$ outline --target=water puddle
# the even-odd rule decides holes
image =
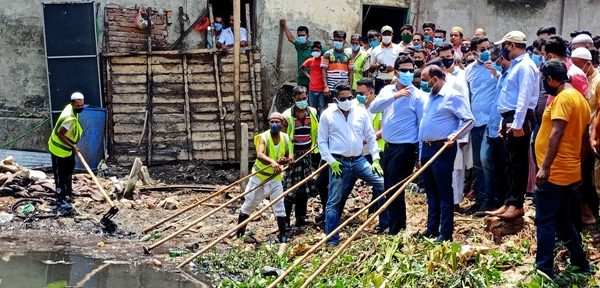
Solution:
[[[182,288],[195,287],[212,287],[208,283],[197,281],[193,282],[181,274],[158,270],[146,264],[128,264],[124,262],[120,262],[89,258],[78,255],[72,255],[59,251],[53,252],[28,252],[24,254],[0,253],[0,287],[20,288],[41,287],[53,288],[74,287],[87,287],[102,288],[106,287],[149,288],[178,287]]]

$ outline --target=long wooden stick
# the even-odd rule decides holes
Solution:
[[[253,176],[263,171],[269,167],[266,167],[244,177],[243,177],[236,181],[219,190],[200,200],[192,204],[161,220],[154,224],[143,229],[142,233],[147,233],[153,230],[166,222],[171,220],[180,215],[197,207],[201,204],[217,196],[223,192],[227,190]]]
[[[313,272],[300,288],[306,288],[315,280],[317,276],[327,268],[352,242],[368,225],[371,222],[388,208],[395,199],[404,192],[409,183],[416,179],[421,173],[431,166],[434,161],[450,146],[455,144],[456,138],[465,131],[466,128],[470,127],[473,121],[469,121],[456,133],[434,154],[432,158],[428,161],[409,178],[389,199],[358,228],[324,263],[319,266],[317,270]]]
[[[188,230],[210,216],[246,195],[256,190],[287,169],[291,166],[287,165],[281,172],[273,174],[268,178],[263,181],[258,185],[244,192],[224,203],[197,219],[175,232],[148,247],[143,247],[145,253],[148,254],[152,250],[173,238],[185,231]],[[308,155],[313,151],[314,147],[304,154],[297,159],[299,160]],[[198,203],[205,202],[202,201]]]
[[[110,206],[111,208],[116,206],[115,205],[113,201],[112,201],[110,197],[99,182],[97,178],[94,174],[86,161],[80,152],[76,152],[77,156],[79,157],[81,162],[84,166],[88,173],[92,178],[94,182],[98,187],[99,191],[100,190],[107,202]]]
[[[273,205],[284,198],[288,194],[294,191],[307,182],[311,180],[315,176],[323,170],[328,167],[328,164],[324,164],[307,177],[290,188],[274,199],[267,205],[251,215],[250,215],[248,219],[240,223],[223,234],[215,240],[205,247],[185,260],[176,267],[180,269],[187,264],[195,259],[200,255],[207,251],[229,236],[232,233],[236,231],[241,227],[245,226],[253,220],[261,215],[265,211]]]
[[[274,288],[278,284],[284,280],[286,276],[290,274],[293,270],[318,249],[321,245],[325,244],[327,240],[331,238],[339,232],[361,214],[368,210],[372,206],[377,204],[379,200],[383,199],[386,195],[397,188],[408,180],[410,176],[409,176],[388,189],[376,198],[371,200],[369,204],[362,208],[342,223],[335,229],[314,245],[306,252],[299,258],[295,260],[293,264],[289,267],[276,279],[266,288]]]

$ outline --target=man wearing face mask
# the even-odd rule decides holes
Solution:
[[[431,65],[426,67],[422,73],[422,80],[431,91],[429,95],[425,97],[422,119],[419,128],[419,135],[422,146],[420,154],[420,162],[425,163],[431,159],[458,130],[474,119],[467,99],[445,82],[446,75],[441,68],[435,65]],[[427,230],[423,236],[430,237],[438,237],[437,242],[452,241],[454,209],[452,178],[457,149],[457,145],[452,145],[443,152],[422,175],[427,195],[428,211]],[[470,130],[470,126],[463,134],[457,136],[461,137]]]
[[[376,97],[375,91],[374,80],[373,78],[362,78],[357,84],[357,90],[356,88],[357,95],[355,100],[357,104],[363,107],[368,110],[371,104]],[[382,117],[381,113],[377,113],[373,114],[370,114],[372,121],[372,125],[374,130],[376,134],[377,143],[380,150],[380,155],[384,151],[384,147],[385,143],[381,135],[381,127]],[[370,157],[367,144],[365,145],[363,153],[369,162],[372,163],[372,159]]]
[[[565,63],[568,70],[568,75],[570,76],[573,87],[579,91],[583,96],[587,98],[588,86],[588,81],[585,73],[575,65],[573,65],[571,59],[567,55],[567,42],[559,36],[551,36],[543,41],[541,50],[542,54],[546,60],[557,59]],[[548,99],[546,105],[547,105],[551,102],[555,95],[548,93]]]
[[[294,159],[297,159],[309,150],[317,145],[316,137],[318,129],[317,110],[308,105],[308,97],[306,88],[299,85],[293,88],[293,95],[294,105],[283,112],[282,115],[285,120],[283,123],[283,129],[291,140]],[[296,227],[307,225],[306,217],[308,197],[314,194],[316,189],[311,181],[285,197],[286,219],[289,227],[292,209],[295,205]],[[297,183],[305,179],[311,174],[312,164],[311,157],[304,157],[300,162],[296,162],[292,168],[288,172],[285,179],[284,188],[287,190]],[[316,148],[312,153],[319,153]]]
[[[502,116],[501,134],[504,140],[507,156],[506,172],[507,182],[507,198],[503,206],[488,214],[506,219],[512,219],[522,216],[524,212],[523,208],[524,196],[527,188],[529,171],[529,154],[531,134],[535,123],[534,111],[539,95],[539,74],[538,69],[526,51],[526,35],[520,31],[511,31],[495,44],[502,45],[502,58],[511,59],[512,63],[507,72],[506,80],[501,89],[498,101],[498,110]]]
[[[371,104],[368,110],[372,113],[382,113],[382,136],[386,144],[383,156],[384,183],[386,190],[392,187],[412,173],[417,160],[418,138],[418,131],[423,112],[423,96],[420,90],[412,85],[414,74],[414,65],[410,57],[401,54],[397,59],[394,65],[396,76],[398,80],[395,84],[386,86],[381,91],[378,96]],[[403,193],[392,204],[389,209],[390,219],[390,234],[395,235],[401,230],[406,229],[406,205]]]
[[[238,219],[238,224],[248,219],[250,214],[254,212],[259,204],[267,197],[273,199],[278,197],[283,193],[283,189],[281,172],[284,164],[293,164],[293,149],[288,135],[281,131],[284,120],[283,116],[278,112],[273,112],[269,117],[269,121],[270,129],[254,137],[254,142],[256,149],[256,160],[252,169],[255,172],[267,167],[266,169],[249,178],[246,188],[246,192],[252,189],[275,174],[276,176],[257,189],[247,194],[241,209]],[[286,212],[283,198],[272,206],[276,219],[279,230],[279,240],[282,244],[287,242],[286,227]],[[238,228],[237,237],[243,237],[246,230],[246,226]]]
[[[434,33],[434,37],[433,40],[434,47],[438,47],[443,43],[445,43],[446,39],[446,34],[447,34],[446,30],[442,29],[436,29]]]
[[[425,51],[421,49],[417,49],[415,50],[414,51],[412,57],[416,69],[418,69],[423,70],[425,67]]]
[[[394,68],[393,67],[396,59],[402,51],[402,48],[398,45],[392,43],[393,31],[392,27],[387,25],[381,28],[382,40],[382,44],[372,50],[369,65],[369,71],[374,75],[376,83],[375,82],[376,94],[386,85],[388,85],[392,81]]]
[[[434,49],[433,40],[435,35],[434,33],[436,29],[436,25],[433,23],[429,22],[425,22],[422,26],[424,38],[422,39],[423,41],[423,48],[429,51],[433,50]]]
[[[48,141],[48,149],[51,154],[53,171],[56,189],[55,190],[58,196],[58,212],[63,215],[69,215],[74,212],[69,199],[72,195],[72,177],[75,165],[75,154],[80,152],[77,144],[80,138],[83,134],[83,129],[79,121],[79,114],[84,110],[84,98],[83,94],[79,92],[75,92],[70,96],[71,102],[64,108],[56,122]]]
[[[352,185],[356,179],[361,179],[373,187],[373,195],[380,195],[384,188],[382,176],[383,172],[379,160],[379,150],[369,114],[362,106],[352,104],[352,94],[351,87],[345,83],[336,85],[337,94],[335,98],[337,105],[331,105],[321,114],[318,133],[318,146],[322,157],[330,166],[329,171],[330,175],[329,182],[329,196],[327,201],[326,214],[325,233],[328,234],[338,227],[343,210],[343,206],[352,189]],[[374,163],[370,165],[362,154],[363,148],[363,139],[367,142],[368,148]],[[380,218],[380,233],[386,229],[386,213],[381,213]],[[336,247],[339,243],[339,234],[326,241],[328,245]]]
[[[313,57],[307,59],[301,66],[302,72],[310,79],[309,86],[309,102],[310,106],[316,108],[319,115],[324,109],[325,105],[325,101],[323,92],[325,86],[323,82],[323,72],[321,66],[322,57],[321,56],[322,47],[320,41],[314,41],[311,47],[311,56]]]
[[[223,29],[223,18],[218,16],[215,16],[213,26],[214,24],[214,31],[209,29],[206,34],[207,48],[212,48],[214,44],[213,43],[212,38],[213,32],[215,35],[215,39],[219,39],[220,36]]]
[[[311,49],[313,42],[309,40],[309,31],[308,27],[304,26],[300,26],[296,29],[297,37],[293,35],[288,27],[285,19],[280,19],[280,25],[283,30],[284,31],[289,42],[293,44],[296,50],[297,54],[297,66],[298,74],[297,83],[308,88],[310,80],[302,71],[301,66],[305,61],[311,57],[312,49]],[[324,53],[324,49],[320,52]]]
[[[333,44],[334,48],[324,53],[321,63],[321,68],[323,73],[324,93],[325,97],[331,97],[331,90],[339,83],[343,83],[349,85],[353,83],[353,76],[352,72],[354,64],[354,59],[352,58],[350,53],[344,50],[344,45],[346,42],[346,32],[338,30],[333,32]]]
[[[356,90],[358,81],[363,78],[364,74],[368,67],[365,68],[366,53],[362,51],[360,43],[361,35],[359,34],[354,34],[351,38],[351,57],[354,61],[352,83],[352,90]]]
[[[412,47],[412,38],[414,31],[414,30],[413,26],[409,24],[406,24],[401,27],[401,42],[398,44],[402,49],[405,52],[408,47]]]
[[[486,211],[495,209],[492,204],[491,199],[485,197],[484,188],[484,178],[481,160],[480,158],[482,141],[485,141],[484,136],[490,116],[490,108],[496,101],[496,86],[498,79],[494,74],[490,73],[491,59],[491,44],[487,37],[475,37],[472,40],[470,49],[476,53],[477,57],[475,61],[465,68],[465,78],[469,88],[472,112],[475,118],[474,126],[470,133],[473,157],[474,177],[474,182],[476,196],[474,205],[467,210],[465,214],[470,215],[480,211]]]

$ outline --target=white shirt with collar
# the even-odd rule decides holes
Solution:
[[[219,36],[217,42],[221,43],[226,46],[233,45],[235,40],[233,32],[232,27],[227,27],[229,28],[224,29]],[[240,41],[247,41],[247,32],[245,28],[241,27],[240,28]]]
[[[371,123],[371,119],[368,112],[365,108],[358,105],[351,105],[347,119],[336,105],[330,105],[322,114],[319,122],[318,135],[318,145],[322,158],[330,164],[337,160],[331,154],[338,154],[347,157],[354,157],[363,154],[363,139],[366,140],[368,149],[374,160],[379,159],[379,149],[376,140],[376,136]]]

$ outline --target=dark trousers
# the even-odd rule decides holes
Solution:
[[[323,211],[323,214],[325,214],[325,208],[327,205],[328,193],[329,179],[329,175],[328,170],[324,170],[318,174],[315,183],[316,188],[318,192],[322,207]],[[313,163],[319,163],[318,168],[326,162],[321,159],[320,154],[314,154]]]
[[[484,173],[484,201],[482,204],[482,209],[490,210],[494,210],[503,204],[506,199],[506,182],[505,169],[506,155],[504,143],[502,138],[492,138],[486,137],[487,139],[483,140],[481,151],[481,160]]]
[[[590,268],[589,263],[583,250],[581,237],[576,228],[577,224],[575,219],[580,219],[580,199],[577,185],[567,186],[561,186],[548,183],[537,188],[535,193],[536,215],[535,219],[537,239],[538,244],[536,256],[536,268],[553,278],[555,239],[557,237],[563,241],[570,254],[571,264],[578,267],[584,272],[589,272]]]
[[[443,240],[451,240],[453,232],[454,201],[453,199],[452,176],[457,151],[456,144],[445,150],[422,174],[427,197],[428,208],[427,233],[431,235],[436,235],[440,234]],[[436,147],[423,144],[421,155],[421,162],[423,165],[432,158],[434,154],[441,149],[441,146]]]
[[[56,155],[51,154],[52,165],[55,182],[56,192],[61,200],[72,194],[72,176],[74,171],[75,163],[75,154],[73,153],[72,155],[64,158],[55,156]]]
[[[307,219],[305,219],[307,212],[308,195],[305,193],[299,193],[292,197],[284,197],[284,204],[286,212],[286,221],[289,227],[291,214],[294,206],[295,206],[295,210],[296,226],[303,222]]]
[[[398,183],[412,174],[416,161],[418,144],[397,144],[387,143],[384,150],[382,159],[384,159],[383,163],[384,177],[384,190],[386,191]],[[402,192],[391,204],[388,208],[388,213],[390,221],[389,228],[389,233],[392,235],[396,235],[402,230],[406,229],[406,205],[404,192]]]
[[[470,131],[471,143],[473,150],[473,155],[474,189],[476,197],[475,200],[475,205],[480,206],[485,202],[484,181],[484,173],[481,159],[480,154],[481,153],[482,141],[484,141],[484,135],[488,125],[482,125],[484,126],[475,127]]]
[[[534,126],[533,110],[528,110],[526,118],[522,126],[525,133],[523,137],[514,137],[513,133],[507,134],[506,132],[508,129],[507,125],[513,122],[515,113],[511,112],[503,113],[502,130],[501,132],[504,140],[507,157],[505,169],[505,174],[507,178],[507,198],[504,205],[514,206],[519,209],[523,207],[525,193],[527,188],[529,173],[529,152],[532,129]]]
[[[598,218],[599,199],[596,190],[594,182],[595,158],[593,153],[590,148],[584,155],[584,157],[582,160],[582,183],[580,191],[581,193],[581,202],[588,205],[591,208],[592,214],[595,218]],[[600,182],[600,179],[596,180]]]

